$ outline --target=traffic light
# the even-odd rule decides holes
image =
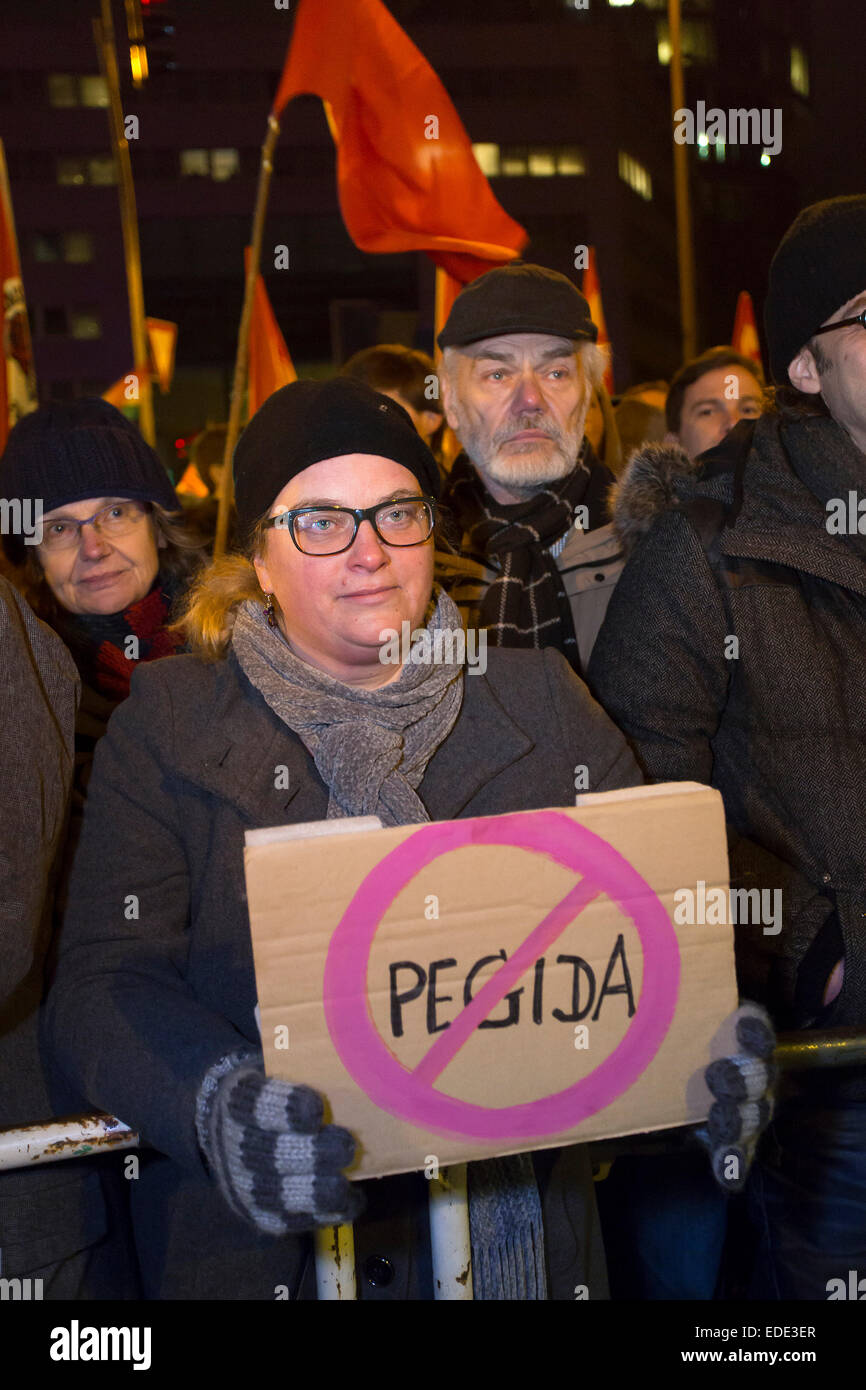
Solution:
[[[174,47],[176,31],[174,9],[166,0],[125,0],[125,4],[130,51],[130,67],[134,86],[141,88],[150,75],[175,71],[177,66]]]

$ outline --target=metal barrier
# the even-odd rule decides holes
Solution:
[[[96,1112],[0,1131],[0,1171],[138,1147],[139,1135],[120,1120],[103,1112]],[[441,1171],[438,1178],[429,1180],[429,1209],[435,1298],[446,1300],[473,1299],[469,1227],[466,1164],[458,1164]],[[866,1064],[866,1035],[854,1027],[816,1032],[793,1032],[778,1034],[774,1059],[783,1072],[805,1071],[821,1067],[841,1068]],[[357,1298],[353,1228],[344,1226],[322,1228],[315,1233],[317,1291],[320,1300],[352,1300]],[[616,1157],[615,1141],[600,1141],[592,1147],[598,1156]],[[640,1136],[630,1136],[632,1153],[643,1142]],[[670,1143],[670,1131],[658,1134],[659,1141]],[[683,1133],[692,1127],[679,1127],[674,1133]]]

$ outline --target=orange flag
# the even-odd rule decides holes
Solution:
[[[602,303],[600,284],[596,265],[595,248],[591,246],[588,249],[588,262],[583,274],[582,292],[589,305],[591,317],[598,329],[598,346],[610,348],[610,340],[607,332]],[[612,366],[609,359],[602,379],[609,396],[614,394],[614,384]]]
[[[494,265],[510,262],[526,243],[526,231],[501,208],[472,152],[471,142],[446,91],[429,64],[379,0],[300,0],[293,35],[272,113],[278,117],[290,99],[302,93],[314,93],[323,99],[337,150],[337,181],[342,215],[349,234],[360,249],[377,253],[422,250],[463,285]]]
[[[17,420],[37,407],[36,383],[31,340],[20,267],[5,154],[0,141],[0,284],[2,288],[3,322],[3,360],[0,364],[0,453],[4,449],[9,432]]]
[[[114,383],[102,394],[102,398],[131,417],[137,417],[140,384],[143,379],[149,378],[153,373],[149,362],[132,370]]]
[[[754,361],[763,369],[763,365],[753,305],[750,294],[743,290],[738,297],[734,327],[731,342],[734,351]]]
[[[178,327],[176,323],[155,318],[147,317],[145,323],[152,366],[162,394],[170,391],[173,375]]]
[[[249,357],[248,412],[250,419],[272,392],[298,379],[292,360],[268,299],[263,277],[259,274],[256,279],[250,330]],[[250,247],[245,248],[245,270],[249,268]]]

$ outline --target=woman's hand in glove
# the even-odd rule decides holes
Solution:
[[[727,1192],[737,1192],[743,1187],[759,1138],[772,1116],[776,1067],[771,1059],[775,1044],[775,1035],[768,1013],[757,1004],[744,1001],[733,1017],[739,1053],[712,1062],[705,1070],[705,1080],[715,1099],[705,1129],[698,1132],[702,1142],[710,1149],[712,1170],[719,1185]]]
[[[196,1119],[199,1143],[221,1192],[232,1209],[262,1231],[275,1236],[306,1231],[314,1227],[352,1222],[363,1210],[363,1197],[341,1172],[354,1160],[355,1140],[346,1129],[332,1125],[322,1126],[323,1102],[318,1092],[306,1086],[268,1078],[250,1054],[224,1058],[207,1072],[198,1093]]]

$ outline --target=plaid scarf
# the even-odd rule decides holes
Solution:
[[[443,504],[451,509],[462,533],[464,550],[491,565],[498,573],[482,599],[479,626],[488,630],[494,646],[538,648],[555,645],[566,657],[574,669],[580,672],[580,660],[571,609],[551,547],[565,537],[574,520],[575,507],[583,502],[589,486],[594,458],[585,437],[572,472],[564,479],[543,487],[527,501],[510,506],[493,501],[466,455],[461,453],[451,471]]]

